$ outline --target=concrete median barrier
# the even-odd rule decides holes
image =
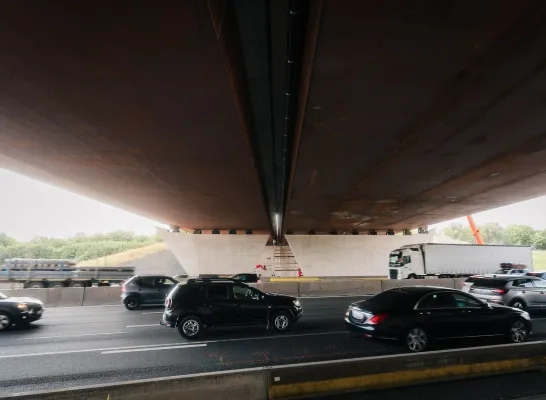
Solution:
[[[84,288],[50,288],[46,289],[19,289],[1,290],[6,295],[12,297],[26,297],[35,298],[42,301],[46,307],[63,307],[80,306],[83,304],[84,292]]]
[[[325,281],[311,282],[299,282],[299,291],[300,297],[340,296],[354,296],[376,294],[382,291],[381,281],[355,281],[352,280],[348,281],[333,281],[329,282]]]
[[[382,291],[398,287],[409,286],[434,286],[450,288],[455,288],[455,284],[454,279],[405,279],[403,280],[385,280],[381,281]]]
[[[432,352],[415,355],[408,354],[326,362],[320,362],[286,366],[270,367],[269,399],[315,398],[319,396],[345,393],[353,391],[373,390],[470,377],[499,374],[538,369],[546,365],[546,346],[544,342],[535,342],[518,345],[505,345]]]
[[[83,306],[106,305],[121,304],[121,287],[89,287],[85,289],[83,297]]]
[[[217,373],[207,373],[180,377],[160,378],[130,382],[72,389],[56,390],[33,393],[2,396],[0,394],[0,399],[45,400],[131,400],[143,399],[168,400],[182,398],[186,400],[267,400],[267,372],[263,369],[257,368],[249,370],[241,370]]]
[[[271,282],[267,283],[262,283],[251,285],[264,292],[267,292],[280,294],[297,297],[299,296],[299,286],[298,282]]]
[[[296,297],[347,296],[373,295],[392,288],[406,286],[424,285],[429,286],[437,286],[460,289],[465,278],[453,279],[378,280],[358,279],[325,281],[275,282],[264,282],[251,285],[265,292],[277,293]],[[47,307],[78,306],[91,306],[120,304],[121,287],[92,287],[88,288],[60,288],[38,289],[3,289],[2,292],[9,296],[20,297],[33,297],[43,301]]]

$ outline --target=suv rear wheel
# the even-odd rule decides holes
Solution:
[[[509,304],[510,307],[517,308],[523,310],[525,310],[527,307],[526,302],[521,299],[513,299]]]
[[[187,339],[192,340],[198,338],[201,332],[202,328],[202,324],[199,318],[192,316],[183,318],[178,327],[179,334],[183,337]]]
[[[130,296],[125,299],[124,304],[126,308],[127,309],[131,311],[137,310],[140,304],[139,299],[134,296]]]

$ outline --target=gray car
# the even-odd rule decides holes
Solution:
[[[468,288],[468,292],[476,297],[487,302],[505,305],[524,310],[529,309],[537,309],[546,308],[546,280],[536,277],[529,276],[487,277],[473,277],[473,284]]]
[[[122,284],[122,294],[121,296],[122,302],[128,310],[135,310],[144,305],[164,305],[165,299],[172,289],[179,283],[170,277],[162,275],[142,275],[138,276],[134,276]]]

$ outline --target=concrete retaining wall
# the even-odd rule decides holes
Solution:
[[[282,283],[270,282],[268,283],[264,283],[254,284],[255,287],[264,292],[268,292],[282,294],[297,297],[299,297],[299,282],[284,282]]]
[[[431,352],[419,354],[401,354],[386,356],[307,363],[192,375],[177,377],[152,379],[121,383],[16,395],[0,395],[0,399],[41,400],[88,400],[92,399],[127,400],[138,400],[142,399],[167,400],[182,398],[186,400],[251,400],[313,398],[356,391],[379,390],[384,388],[401,387],[418,384],[498,374],[503,374],[543,368],[546,364],[546,347],[544,342],[533,342],[517,345],[505,345]]]
[[[85,289],[83,297],[83,306],[101,305],[120,304],[121,300],[120,298],[121,294],[121,287],[91,287]]]
[[[3,293],[11,297],[32,297],[41,300],[47,307],[61,307],[80,306],[83,304],[84,296],[84,288],[49,288],[47,289],[18,289],[2,290]]]
[[[102,385],[94,387],[85,387],[77,389],[54,390],[29,394],[0,396],[0,399],[51,400],[130,400],[144,399],[165,400],[179,399],[190,400],[267,400],[267,372],[263,369],[258,369],[231,371],[227,372],[199,374],[185,377],[161,378],[142,380],[131,383],[125,383]]]

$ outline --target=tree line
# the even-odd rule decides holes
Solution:
[[[16,258],[70,259],[74,260],[78,262],[97,258],[141,247],[162,241],[158,236],[154,236],[138,235],[130,231],[119,230],[110,233],[89,235],[81,233],[69,238],[64,239],[45,237],[37,237],[27,242],[19,241],[10,236],[5,233],[0,233],[0,263],[3,263],[5,259]]]
[[[478,226],[483,239],[486,244],[522,245],[531,246],[539,250],[546,250],[546,230],[536,230],[527,225],[509,225],[505,227],[497,223],[486,223]],[[471,243],[475,241],[470,227],[459,223],[453,223],[444,229],[444,233],[448,236],[455,239],[465,241]]]

